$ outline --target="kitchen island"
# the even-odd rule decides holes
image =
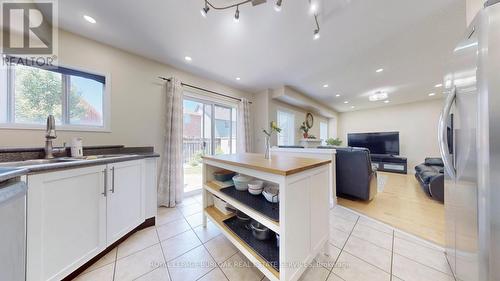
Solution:
[[[329,194],[329,166],[332,160],[317,159],[283,156],[274,156],[269,161],[261,154],[236,154],[234,155],[203,156],[203,225],[206,226],[208,217],[236,247],[243,254],[270,280],[298,280],[305,270],[328,240]],[[263,195],[251,195],[246,191],[238,191],[230,183],[215,181],[214,173],[222,170],[230,171],[257,179],[279,187],[279,203],[269,203]],[[248,226],[249,222],[244,222],[233,213],[228,213],[220,206],[220,202],[227,204],[264,226],[272,232],[271,237],[263,241],[255,238]]]

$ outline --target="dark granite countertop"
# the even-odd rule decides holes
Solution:
[[[34,152],[40,150],[37,148],[0,148],[0,165],[4,166],[0,168],[0,182],[6,181],[10,179],[29,174],[41,173],[58,170],[69,169],[88,166],[103,165],[113,163],[150,158],[160,157],[160,154],[154,152],[152,147],[125,147],[121,145],[114,146],[100,146],[84,147],[84,155],[89,156],[108,155],[104,158],[82,159],[52,163],[36,164],[37,165],[21,166],[17,165],[12,167],[8,166],[8,162],[19,161],[26,161],[26,153]],[[9,157],[5,160],[2,161],[1,153],[8,153]],[[19,157],[15,157],[17,153],[19,153]],[[32,159],[41,159],[39,158],[29,158]],[[115,154],[117,156],[111,156]]]

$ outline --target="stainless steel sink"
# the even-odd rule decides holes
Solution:
[[[65,158],[54,158],[52,159],[32,159],[23,161],[9,162],[4,162],[0,163],[0,167],[21,167],[28,166],[41,165],[57,163],[70,162],[78,160],[79,159]]]

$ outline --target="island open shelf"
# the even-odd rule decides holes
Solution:
[[[264,159],[264,155],[256,154],[238,154],[234,155],[203,156],[203,225],[206,226],[208,216],[227,238],[271,281],[283,280],[288,281],[297,281],[328,240],[329,190],[329,165],[331,161],[325,160],[279,156],[275,156],[270,160]],[[244,203],[221,191],[221,186],[215,183],[213,173],[222,170],[227,170],[277,184],[279,188],[279,221],[274,220],[260,212],[256,207],[247,205],[251,200]],[[280,236],[279,242],[278,257],[273,256],[274,252],[264,252],[266,244],[254,243],[249,235],[231,219],[234,215],[225,215],[214,206],[214,196],[221,199],[265,226]],[[262,256],[266,256],[270,259],[279,260],[279,264],[276,269]],[[276,240],[270,241],[276,243]]]

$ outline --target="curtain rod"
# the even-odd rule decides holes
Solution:
[[[185,83],[181,82],[181,85],[184,86],[199,90],[222,96],[228,98],[236,100],[241,101],[241,99],[213,91],[203,88]],[[167,78],[159,76],[158,78],[162,80],[170,82],[172,80],[169,78]],[[250,105],[251,104],[253,103],[249,101]]]

